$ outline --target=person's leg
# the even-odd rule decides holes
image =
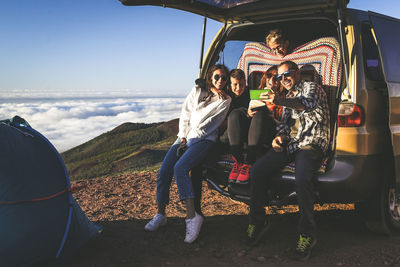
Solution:
[[[246,112],[247,112],[245,108],[239,108],[231,111],[227,119],[227,130],[230,147],[231,153],[239,163],[244,163],[243,152],[243,144],[245,141],[245,137],[247,134],[249,120],[247,117]]]
[[[229,183],[237,183],[242,167],[244,163],[243,147],[247,134],[249,122],[249,118],[247,116],[247,110],[244,108],[238,108],[231,111],[227,119],[227,131],[230,147],[230,151],[234,159],[234,163],[231,171],[228,178]]]
[[[256,113],[251,120],[248,132],[248,137],[247,158],[245,162],[242,166],[239,174],[237,178],[237,183],[247,184],[250,177],[250,171],[253,165],[256,160],[257,153],[260,149],[263,140],[265,140],[268,135],[268,139],[271,143],[273,141],[270,137],[272,132],[274,132],[275,124],[274,120],[269,116],[268,110],[261,110]]]
[[[195,212],[196,212],[201,215],[203,215],[201,208],[202,188],[202,168],[201,164],[199,164],[191,170],[191,176],[194,193],[194,206]]]
[[[266,203],[266,192],[267,186],[269,179],[277,174],[284,166],[290,162],[289,157],[286,152],[276,152],[271,149],[263,156],[257,160],[251,169],[250,173],[251,193],[250,207],[249,218],[249,223],[255,225],[262,224],[265,220],[265,211],[264,207]]]
[[[247,230],[247,244],[253,246],[258,243],[269,228],[270,224],[266,219],[264,207],[266,203],[266,198],[267,192],[266,188],[269,180],[281,170],[289,160],[287,154],[284,152],[277,152],[270,150],[262,157],[256,161],[250,173],[251,177],[250,181],[251,183],[251,196],[249,218],[249,224]]]
[[[322,151],[318,148],[312,148],[308,149],[302,149],[295,153],[295,164],[296,166],[295,171],[296,191],[300,214],[300,218],[298,226],[298,230],[300,234],[304,234],[316,238],[316,224],[315,224],[313,211],[314,207],[314,192],[313,179],[321,163],[322,159]]]
[[[184,242],[188,243],[192,243],[196,240],[198,236],[204,219],[202,216],[195,212],[195,208],[194,201],[195,195],[192,182],[191,177],[189,177],[189,171],[200,164],[204,159],[207,155],[209,151],[212,147],[214,143],[207,140],[203,140],[196,143],[189,146],[189,147],[175,165],[174,170],[174,174],[178,189],[178,192],[181,200],[185,202],[186,210],[186,233]]]
[[[189,177],[189,172],[194,168],[200,164],[204,159],[214,143],[208,140],[203,140],[194,144],[190,145],[188,149],[176,163],[174,169],[174,174],[178,189],[178,192],[181,200],[190,199],[194,199],[195,195],[194,191],[191,177]]]
[[[157,186],[156,199],[158,207],[158,213],[165,215],[165,208],[169,201],[169,192],[173,174],[174,166],[178,159],[177,154],[177,150],[180,144],[174,144],[169,150],[166,155],[159,170],[157,180]]]
[[[313,179],[320,164],[322,159],[322,151],[318,148],[309,147],[307,148],[303,148],[295,153],[296,170],[295,175],[297,199],[299,204],[300,218],[298,226],[299,236],[296,247],[293,251],[291,258],[295,260],[306,260],[310,257],[312,249],[315,245],[317,241],[316,236],[316,226],[313,213],[314,205],[314,194]]]
[[[174,144],[169,150],[166,155],[164,159],[160,169],[158,173],[156,198],[158,207],[158,212],[153,219],[148,222],[145,227],[145,230],[150,231],[155,231],[167,223],[167,219],[165,215],[165,210],[166,206],[169,202],[169,191],[172,179],[173,171],[174,166],[178,158],[176,155],[177,148],[179,147],[179,144]]]
[[[248,133],[248,143],[247,164],[253,165],[256,159],[257,154],[262,144],[271,144],[274,137],[275,133],[276,124],[274,120],[270,115],[269,111],[265,110],[261,110],[256,113],[251,120]]]

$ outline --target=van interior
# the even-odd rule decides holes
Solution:
[[[326,19],[304,19],[302,20],[294,20],[283,22],[248,24],[239,25],[232,28],[223,38],[214,62],[224,64],[230,69],[240,68],[244,70],[247,76],[248,86],[249,89],[254,89],[258,87],[259,80],[263,73],[270,66],[278,64],[283,61],[287,60],[291,60],[297,63],[302,71],[303,78],[310,80],[307,75],[309,74],[310,66],[317,76],[321,76],[319,81],[327,94],[330,109],[331,119],[331,131],[330,150],[320,169],[321,174],[330,168],[335,149],[335,141],[337,116],[341,93],[341,88],[343,88],[342,73],[342,64],[340,46],[338,40],[338,34],[336,25],[332,22]],[[263,53],[273,53],[263,46],[266,36],[270,30],[277,28],[283,29],[287,34],[293,53],[282,59],[274,55],[271,55],[264,58],[259,58],[251,54],[252,44],[254,44],[254,49],[264,49]],[[224,167],[226,172],[230,171],[229,156],[226,155],[229,150],[226,147],[221,149],[224,152],[217,161],[219,168]],[[240,184],[237,189],[239,194],[247,195],[249,188]],[[215,177],[225,177],[220,180],[215,182],[220,185],[228,185],[224,179],[227,175],[220,174],[210,176]],[[283,173],[293,173],[295,168],[294,163],[284,168]],[[334,50],[329,56],[320,56],[320,54],[325,54],[325,48],[327,45]],[[332,69],[332,61],[336,61],[336,72],[327,69]],[[334,77],[321,77],[325,75],[332,75]],[[317,61],[321,61],[321,65],[317,65]],[[334,44],[328,43],[333,40]],[[250,59],[246,60],[247,55]],[[329,80],[336,80],[332,82]]]

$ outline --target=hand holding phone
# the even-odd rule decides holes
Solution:
[[[263,99],[262,95],[266,95],[266,93],[272,93],[272,90],[270,89],[258,89],[254,90],[250,90],[250,99],[253,100],[261,100]]]
[[[267,92],[261,93],[260,98],[260,100],[264,102],[273,103],[275,96],[274,92],[271,90],[270,90]]]

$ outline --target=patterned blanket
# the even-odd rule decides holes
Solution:
[[[262,43],[250,43],[246,44],[242,55],[238,63],[237,68],[242,69],[248,78],[248,84],[250,88],[257,88],[260,77],[267,69],[273,65],[277,65],[283,61],[290,60],[296,63],[303,70],[314,70],[315,76],[313,80],[325,86],[332,86],[337,89],[340,83],[341,73],[341,59],[340,46],[337,40],[333,37],[323,37],[307,43],[294,49],[292,53],[283,58],[281,58],[273,53],[271,49]]]

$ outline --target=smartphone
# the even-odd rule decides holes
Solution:
[[[270,89],[255,89],[250,90],[250,99],[253,100],[258,100],[263,98],[260,98],[260,95],[263,93],[268,92],[272,92],[272,90]]]

